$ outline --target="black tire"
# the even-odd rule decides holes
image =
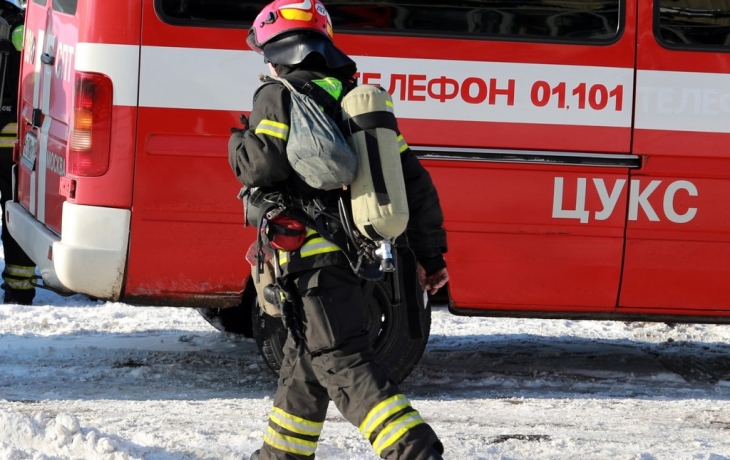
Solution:
[[[416,305],[417,313],[410,315],[415,319],[416,314],[420,325],[420,334],[412,332],[413,327],[409,324],[409,314],[404,295],[400,304],[393,305],[391,284],[383,280],[376,283],[369,283],[368,290],[372,291],[368,305],[368,328],[375,352],[375,360],[387,370],[392,380],[400,383],[410,374],[422,356],[428,341],[430,331],[431,319],[430,305]],[[283,346],[287,336],[282,320],[266,314],[257,305],[253,309],[254,338],[263,357],[274,373],[278,374],[283,358]],[[419,289],[422,298],[423,291]],[[410,337],[414,335],[421,337]]]
[[[198,308],[197,311],[205,320],[218,330],[222,332],[230,333],[244,336],[249,338],[253,337],[252,316],[252,311],[256,305],[255,292],[252,296],[250,293],[253,287],[250,289],[245,289],[241,304],[234,307],[224,308]]]

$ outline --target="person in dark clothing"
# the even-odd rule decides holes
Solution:
[[[0,1],[0,16],[4,22],[0,26],[4,32],[0,34],[0,44],[4,58],[4,85],[2,89],[2,108],[0,112],[0,204],[2,208],[2,231],[1,235],[5,258],[5,267],[2,273],[4,296],[4,303],[30,305],[35,295],[35,289],[31,283],[31,279],[35,274],[35,264],[24,252],[8,231],[5,218],[5,204],[13,195],[14,174],[13,151],[17,138],[17,93],[19,78],[21,53],[23,42],[24,20],[24,7],[15,1]]]
[[[329,402],[333,401],[345,418],[356,426],[382,458],[392,460],[442,460],[443,447],[432,428],[425,422],[385,371],[374,360],[374,353],[366,328],[366,311],[361,279],[354,273],[340,248],[317,233],[315,229],[309,227],[303,245],[297,250],[280,253],[277,261],[284,276],[296,290],[301,339],[297,339],[290,330],[284,349],[285,353],[263,446],[251,455],[251,459],[272,460],[313,459]],[[247,40],[250,47],[263,55],[273,74],[293,82],[312,82],[336,99],[355,85],[356,64],[333,44],[331,22],[323,5],[317,0],[277,0],[265,7],[256,19]],[[290,92],[280,84],[268,84],[258,91],[248,125],[234,132],[229,141],[229,160],[236,177],[247,187],[297,194],[307,187],[295,174],[287,158],[286,149],[290,123]],[[427,171],[399,137],[410,215],[406,236],[419,262],[420,279],[425,289],[435,292],[449,280],[443,255],[446,251],[446,237],[438,195]]]

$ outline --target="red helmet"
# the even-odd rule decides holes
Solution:
[[[338,69],[347,66],[347,70],[355,71],[355,63],[334,45],[331,19],[324,5],[318,0],[276,0],[263,8],[256,18],[247,36],[247,43],[250,48],[265,57],[269,61],[276,64],[289,65],[300,64],[310,53],[319,53],[324,57],[328,67]]]
[[[254,21],[247,38],[247,43],[251,49],[261,54],[264,46],[273,39],[286,32],[303,31],[308,31],[320,34],[331,41],[333,36],[331,20],[323,4],[318,0],[276,0],[263,8]]]

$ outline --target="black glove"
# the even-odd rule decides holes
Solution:
[[[296,305],[286,300],[281,307],[282,320],[285,327],[292,335],[296,346],[298,347],[300,343],[304,338],[304,335],[300,316],[297,310]]]
[[[300,315],[297,306],[298,298],[292,296],[292,294],[287,292],[278,285],[271,284],[264,287],[264,297],[266,301],[273,304],[279,309],[284,326],[292,335],[297,348],[304,338],[303,328]],[[289,290],[294,287],[287,283]]]
[[[239,128],[233,127],[230,128],[231,133],[244,133],[247,129],[248,131],[250,124],[248,118],[244,115],[246,114],[241,114],[239,118],[240,121],[243,126],[243,128]]]

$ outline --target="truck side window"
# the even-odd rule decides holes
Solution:
[[[730,51],[730,0],[661,0],[657,3],[656,18],[656,34],[660,42],[670,46],[676,46],[698,48],[714,48],[719,47]]]
[[[155,9],[164,21],[175,25],[200,26],[223,26],[243,28],[248,28],[260,10],[270,2],[263,0],[246,1],[234,0],[155,0]]]
[[[538,41],[581,42],[607,42],[616,38],[620,27],[622,0],[458,0],[434,2],[425,2],[421,0],[377,1],[349,0],[323,1],[329,12],[336,30],[367,33],[468,38],[508,38]],[[156,0],[155,6],[162,19],[172,24],[191,25],[249,27],[255,16],[268,2],[260,0],[242,2],[234,0]]]
[[[75,15],[77,8],[78,0],[52,0],[52,10],[71,15]]]
[[[579,2],[567,0],[460,0],[448,2],[424,2],[420,0],[404,0],[380,2],[338,2],[331,6],[325,2],[336,29],[361,28],[371,29],[379,33],[390,32],[412,35],[445,36],[457,36],[463,38],[521,38],[543,41],[547,40],[566,41],[605,41],[613,39],[619,31],[619,0],[586,0]]]

